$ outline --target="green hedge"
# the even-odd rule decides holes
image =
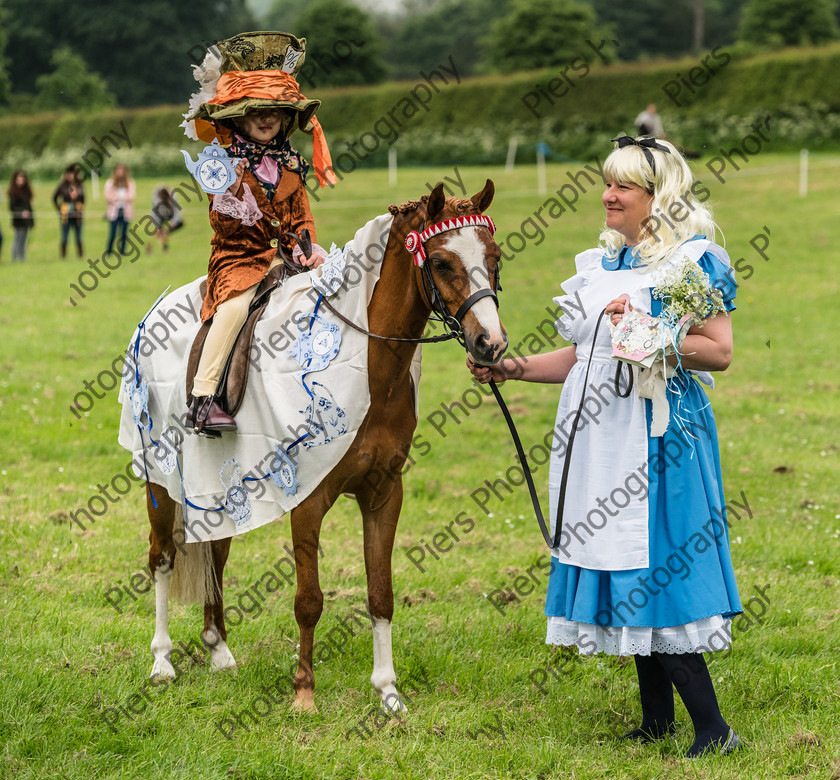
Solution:
[[[834,149],[840,142],[840,45],[744,57],[733,50],[724,50],[732,59],[721,69],[718,61],[710,60],[718,71],[692,94],[684,87],[677,107],[662,90],[665,83],[699,65],[700,57],[659,63],[595,66],[585,75],[567,70],[573,86],[551,106],[544,100],[536,109],[544,115],[538,118],[521,102],[525,94],[559,76],[561,69],[472,79],[442,87],[428,99],[429,112],[422,109],[406,120],[403,110],[423,80],[386,84],[375,87],[316,90],[313,95],[324,101],[319,114],[335,158],[345,150],[345,142],[357,142],[363,133],[379,133],[366,139],[375,148],[357,166],[384,165],[389,145],[388,114],[402,123],[396,144],[401,164],[502,163],[510,136],[519,137],[522,160],[534,159],[534,144],[546,141],[556,153],[580,159],[604,150],[606,139],[621,131],[633,132],[632,119],[649,102],[656,102],[668,133],[690,147],[701,149],[740,141],[757,118],[772,114],[770,147],[778,150],[805,146]],[[187,141],[179,127],[183,105],[66,115],[51,114],[0,118],[0,135],[3,139],[0,171],[5,177],[13,166],[31,168],[36,176],[56,176],[63,165],[80,160],[95,140],[125,127],[135,149],[120,149],[104,166],[108,171],[116,157],[149,174],[175,173],[184,169],[179,147],[194,150],[201,145]],[[310,151],[306,137],[297,136],[303,152]]]

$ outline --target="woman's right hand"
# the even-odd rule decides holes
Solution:
[[[625,314],[633,309],[630,305],[630,296],[627,294],[623,294],[609,302],[605,308],[605,315],[613,325],[617,325]]]
[[[504,359],[492,366],[475,365],[468,356],[465,362],[468,368],[477,381],[483,384],[489,383],[491,379],[498,383],[514,377],[514,372],[510,371],[510,366],[504,365],[510,362],[516,362]]]

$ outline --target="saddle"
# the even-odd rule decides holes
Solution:
[[[249,309],[248,316],[239,333],[228,357],[216,393],[216,399],[226,413],[234,417],[243,401],[247,385],[250,363],[249,357],[256,325],[269,302],[271,293],[282,285],[286,278],[305,272],[309,269],[293,262],[280,250],[284,262],[271,268],[260,283]],[[186,404],[191,407],[193,384],[205,341],[212,322],[212,318],[201,326],[194,340],[189,354],[186,377]],[[293,233],[288,234],[297,240],[307,258],[311,255],[311,241],[308,230],[303,230],[300,239]],[[200,286],[202,299],[206,298],[207,284],[205,279]]]

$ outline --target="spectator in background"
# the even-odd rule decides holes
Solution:
[[[123,163],[117,163],[111,176],[106,182],[104,192],[107,205],[106,216],[110,224],[109,234],[105,253],[110,253],[113,249],[113,245],[118,232],[120,236],[119,245],[119,253],[124,254],[126,250],[126,241],[128,225],[133,216],[133,204],[135,196],[135,182],[130,177],[127,166]]]
[[[176,202],[170,189],[164,184],[159,184],[153,192],[152,199],[151,217],[157,229],[156,234],[164,251],[168,251],[168,235],[183,226],[180,214],[180,207]],[[151,242],[147,246],[147,252],[151,251]]]
[[[634,122],[640,136],[652,136],[656,138],[665,138],[664,129],[655,104],[651,102],[636,118]]]
[[[689,150],[675,142],[674,140],[666,136],[662,122],[657,112],[656,104],[651,103],[635,118],[634,123],[640,136],[649,136],[666,140],[679,149],[679,150],[686,159],[696,159],[700,157],[699,153],[695,151]]]
[[[26,173],[18,168],[12,175],[8,189],[9,205],[12,215],[12,222],[14,233],[12,252],[12,262],[21,262],[25,260],[26,245],[29,230],[34,226],[34,220],[32,208],[33,193]]]
[[[84,200],[84,190],[76,164],[71,164],[66,169],[53,195],[53,202],[60,215],[60,254],[62,259],[66,258],[67,244],[71,228],[74,233],[78,255],[81,259],[83,255],[82,234],[82,223]]]

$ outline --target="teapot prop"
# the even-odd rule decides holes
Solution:
[[[237,177],[235,170],[238,160],[230,158],[215,137],[211,143],[198,156],[197,160],[193,161],[189,153],[184,150],[180,150],[184,156],[187,169],[199,184],[202,190],[209,194],[220,194],[229,188],[235,181]]]

